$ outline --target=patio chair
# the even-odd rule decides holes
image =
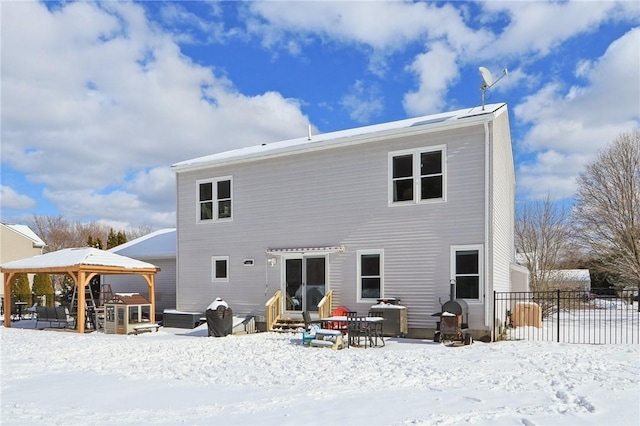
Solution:
[[[38,304],[37,302],[30,307],[24,310],[28,313],[31,314],[31,318],[33,319],[37,312],[37,308]]]
[[[311,320],[311,317],[309,312],[307,311],[303,311],[302,314],[303,320],[305,325],[305,329],[306,331],[310,331],[311,327],[315,325],[318,325],[320,329],[321,327],[322,321],[320,320]]]
[[[369,325],[371,336],[371,338],[375,340],[375,345],[378,346],[378,338],[382,342],[382,346],[385,346],[385,343],[383,335],[383,321],[378,321],[376,322],[370,322]],[[368,317],[383,317],[383,312],[379,311],[369,311]]]
[[[327,328],[335,330],[339,330],[343,332],[343,334],[347,334],[348,332],[347,324],[343,322],[332,321],[327,323]],[[332,311],[332,316],[347,316],[349,310],[343,306],[339,306]]]
[[[368,347],[367,346],[367,342],[371,343],[371,334],[370,330],[369,325],[365,319],[358,316],[357,312],[349,312],[347,315],[348,341],[348,345],[360,346],[360,341],[361,337],[364,337],[364,348]]]

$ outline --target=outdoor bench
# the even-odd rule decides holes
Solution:
[[[334,350],[342,349],[344,346],[343,338],[343,334],[340,330],[320,329],[316,329],[314,338],[308,344],[313,347],[326,347],[330,348]]]
[[[142,324],[133,327],[134,333],[136,336],[140,333],[153,331],[155,329],[156,333],[159,329],[160,325],[158,324]]]
[[[67,326],[75,323],[75,318],[69,315],[69,312],[67,308],[62,306],[53,307],[41,306],[37,306],[37,315],[35,327],[37,327],[39,322],[48,322],[50,327],[54,323],[59,325],[63,324]]]

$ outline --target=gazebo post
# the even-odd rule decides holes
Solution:
[[[81,271],[78,275],[78,279],[76,283],[78,294],[77,319],[76,317],[78,333],[83,334],[85,331],[85,322],[86,320],[85,315],[86,311],[85,310],[86,300],[85,296],[86,276],[85,272]]]
[[[11,327],[11,280],[13,279],[14,273],[8,272],[3,273],[4,279],[4,302],[3,300],[4,306],[4,327],[9,328]]]
[[[151,304],[150,321],[151,323],[155,323],[155,274],[144,275],[144,277],[147,282],[149,290],[149,300]]]

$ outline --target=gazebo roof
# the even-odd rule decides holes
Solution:
[[[106,251],[93,248],[70,248],[23,259],[13,261],[0,265],[0,269],[4,272],[63,272],[80,269],[104,273],[138,273],[146,271],[156,271],[160,269],[152,264],[133,259]]]

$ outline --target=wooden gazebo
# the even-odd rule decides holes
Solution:
[[[85,306],[85,290],[92,278],[98,275],[140,275],[146,280],[149,290],[149,300],[151,304],[150,321],[155,323],[155,274],[161,269],[154,265],[109,252],[93,248],[71,248],[10,262],[0,265],[0,270],[4,275],[4,294],[9,296],[13,277],[19,273],[33,273],[66,274],[70,276],[77,287],[78,307]],[[4,303],[4,327],[11,328],[11,298],[5,296]],[[77,329],[80,334],[85,332],[85,309],[78,308]]]

